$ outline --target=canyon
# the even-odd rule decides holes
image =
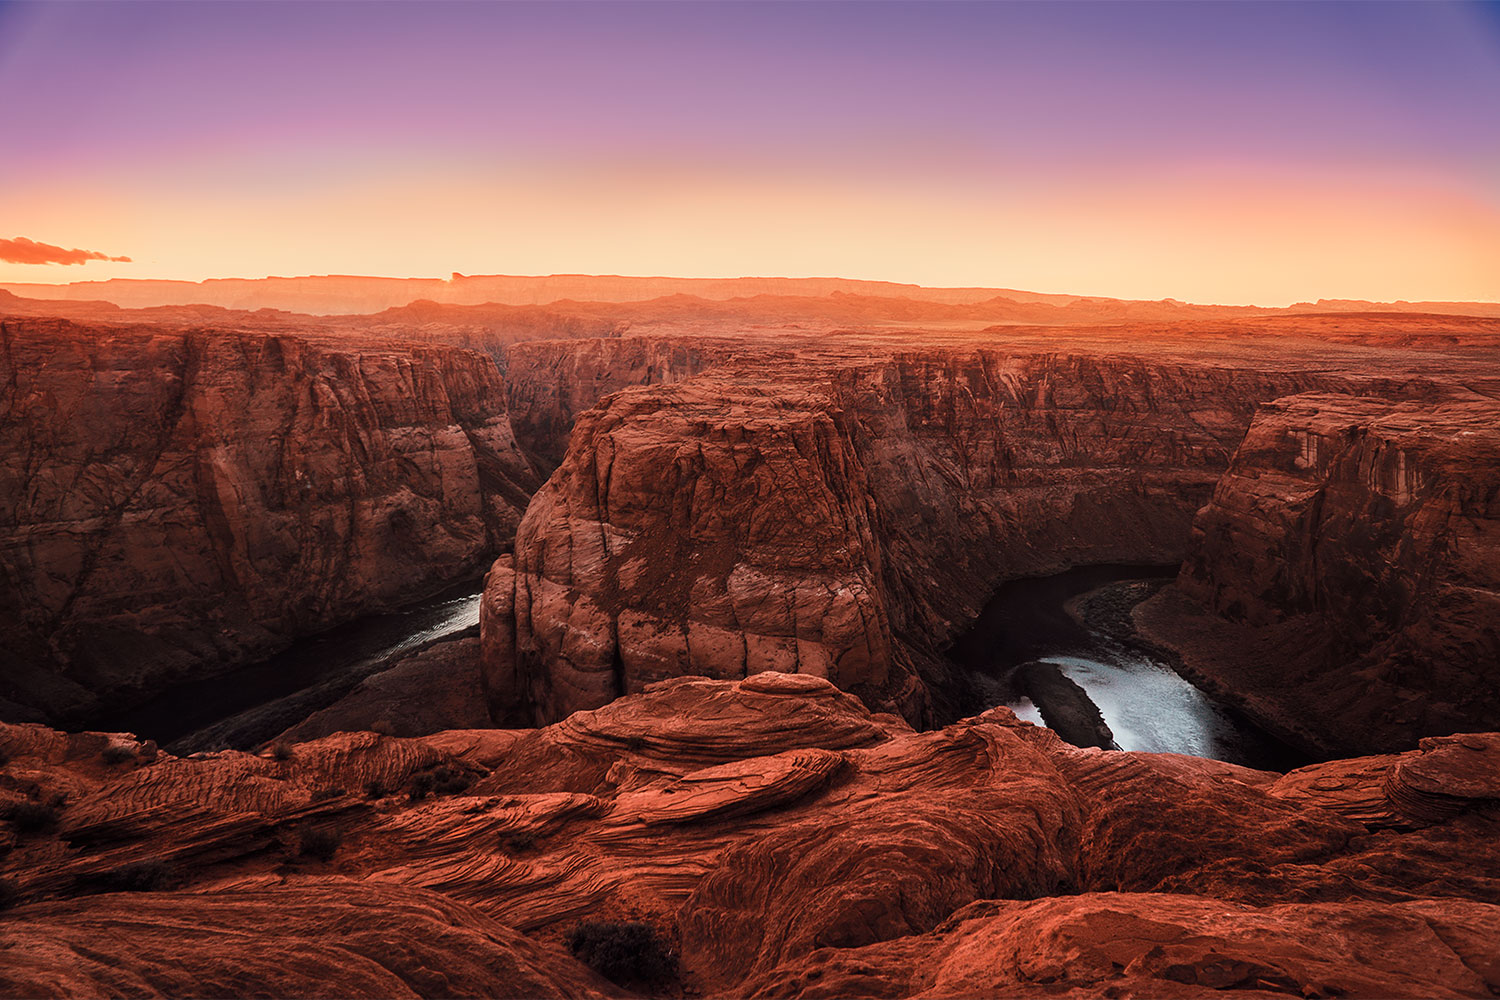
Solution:
[[[213,664],[230,664],[277,649],[293,638],[365,612],[415,599],[465,574],[476,575],[510,539],[536,479],[506,420],[501,378],[489,358],[463,351],[362,344],[358,351],[290,336],[87,326],[37,318],[0,323],[0,574],[0,655],[5,661],[3,698],[47,720],[85,718],[102,703],[134,699]]]
[[[1253,996],[1485,996],[1500,993],[1500,702],[1500,321],[1484,311],[1341,302],[1321,309],[1252,310],[865,283],[679,283],[672,279],[455,279],[419,291],[364,279],[149,290],[150,306],[0,296],[0,779],[5,994],[712,996],[1192,996],[1227,988]],[[1109,634],[1168,663],[1221,705],[1311,761],[1281,774],[1193,756],[1081,748],[997,705],[955,655],[999,587],[1115,563],[1176,569],[1110,612]],[[201,684],[360,617],[409,605],[484,574],[477,625],[400,653],[383,672],[306,701],[277,737],[161,750],[148,733],[103,732],[108,714],[189,682]],[[592,968],[574,938],[587,921],[636,926],[672,958],[647,981]],[[1106,627],[1070,603],[1081,628]]]
[[[1321,393],[1399,401],[1414,415],[1464,409],[1473,431],[1459,442],[1469,461],[1486,470],[1453,529],[1488,539],[1497,493],[1493,479],[1496,400],[1422,369],[1374,375],[1346,363],[1312,370],[1299,359],[1186,359],[1089,349],[1073,353],[952,347],[926,352],[888,351],[872,342],[855,360],[806,347],[785,357],[731,357],[689,381],[619,392],[579,419],[561,465],[533,500],[518,530],[514,556],[491,569],[483,614],[485,675],[494,717],[516,723],[551,722],[679,673],[738,678],[767,669],[814,673],[920,726],[953,719],[966,702],[942,653],[1000,582],[1092,563],[1164,563],[1207,559],[1190,526],[1210,498],[1262,406]],[[1458,679],[1473,710],[1452,720],[1474,726],[1495,715],[1481,698],[1495,661],[1494,557],[1483,550],[1465,558],[1465,572],[1491,594],[1466,611],[1476,635],[1475,670]],[[1370,573],[1382,550],[1350,544],[1318,550],[1333,572]],[[1455,587],[1460,580],[1437,565],[1413,586]],[[629,373],[641,371],[629,338],[609,343]],[[1416,725],[1399,734],[1404,743],[1442,727]],[[1418,439],[1442,431],[1422,425],[1410,431]],[[1442,492],[1445,482],[1428,478],[1422,488]],[[1405,538],[1401,522],[1382,530]]]

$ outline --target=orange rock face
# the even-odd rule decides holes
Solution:
[[[1191,519],[1226,466],[1258,403],[1309,385],[1349,384],[1347,378],[1124,357],[937,350],[873,360],[740,358],[678,385],[619,392],[579,418],[562,465],[534,499],[518,532],[514,560],[497,564],[489,576],[484,613],[485,672],[494,716],[514,723],[555,720],[667,677],[690,674],[731,679],[771,669],[821,676],[917,723],[949,716],[941,647],[972,619],[997,581],[1092,562],[1172,562],[1182,557]]]
[[[506,421],[503,381],[488,358],[460,350],[367,344],[355,349],[286,336],[78,326],[59,320],[4,320],[0,330],[0,646],[5,700],[50,717],[85,715],[102,701],[135,698],[173,680],[267,651],[303,633],[423,594],[479,570],[509,539],[535,481]]]
[[[1423,736],[1483,727],[1500,717],[1500,406],[1491,397],[1460,394],[1429,404],[1316,394],[1289,397],[1262,407],[1211,501],[1195,520],[1192,552],[1183,567],[1177,589],[1218,616],[1208,620],[1170,593],[1141,611],[1155,636],[1179,649],[1191,666],[1242,695],[1315,745],[1342,752],[1393,749]]]
[[[141,328],[108,304],[77,305],[94,327],[44,319],[0,320],[0,614],[0,712],[83,710],[100,697],[119,701],[489,564],[479,635],[433,644],[290,729],[274,750],[171,756],[128,735],[0,726],[0,995],[897,997],[1496,996],[1500,984],[1500,746],[1493,706],[1497,381],[1492,358],[1500,323],[1472,317],[1255,314],[1148,303],[957,296],[940,303],[784,294],[770,297],[512,307],[417,304],[374,317],[259,317],[186,305]],[[1081,750],[999,708],[967,717],[945,649],[1002,581],[1100,562],[1174,562],[1188,557],[1179,585],[1135,611],[1143,630],[1172,640],[1201,681],[1293,734],[1357,738],[1360,755],[1277,775],[1186,756]],[[583,922],[642,924],[671,958],[642,979],[596,975],[569,945]],[[977,327],[1061,314],[1162,319],[1164,326]],[[329,278],[285,290],[343,301],[400,290]]]
[[[575,420],[606,395],[627,387],[671,383],[698,373],[729,356],[727,349],[693,341],[623,337],[582,341],[542,340],[510,346],[505,353],[509,416],[518,441],[539,467],[550,471],[561,464]]]
[[[672,996],[1192,996],[1227,988],[1253,996],[1486,996],[1500,984],[1500,734],[1470,734],[1383,757],[1324,764],[1282,776],[1189,757],[1079,750],[1001,710],[922,734],[813,676],[764,673],[738,682],[680,677],[537,731],[453,731],[415,740],[345,733],[261,756],[229,751],[175,760],[118,735],[59,733],[36,726],[0,727],[6,763],[0,804],[66,794],[49,827],[8,830],[0,868],[18,898],[0,918],[0,993],[45,997],[127,992],[183,994],[590,996],[620,992],[569,955],[565,939],[582,920],[645,920],[678,955],[678,974],[647,989]],[[442,769],[460,777],[420,798],[407,791],[416,777]],[[306,830],[333,831],[331,851],[308,852]]]

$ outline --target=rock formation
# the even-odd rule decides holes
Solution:
[[[175,759],[122,735],[57,733],[39,726],[0,726],[5,849],[0,866],[15,904],[0,917],[0,993],[36,997],[128,992],[210,995],[620,995],[566,952],[568,934],[583,920],[644,920],[679,956],[677,978],[650,985],[657,994],[790,997],[1198,995],[1227,988],[1247,996],[1488,996],[1500,988],[1500,733],[1431,740],[1397,754],[1317,765],[1282,776],[1184,756],[1079,750],[1001,710],[921,734],[815,677],[768,672],[738,682],[681,677],[538,731],[453,731],[415,740],[348,732],[265,755],[229,752]]]
[[[356,347],[289,336],[127,327],[81,327],[59,319],[0,320],[0,671],[9,713],[77,719],[106,702],[118,706],[188,674],[218,669],[359,614],[418,597],[479,570],[507,545],[536,480],[513,437],[504,409],[504,384],[490,359],[467,351],[363,342]]]
[[[579,341],[548,340],[514,345],[506,350],[507,407],[518,442],[539,468],[549,472],[561,463],[575,419],[604,396],[627,387],[670,383],[696,374],[728,355],[723,348],[694,342],[633,337]]]
[[[562,465],[535,497],[518,531],[514,560],[491,569],[483,616],[486,681],[496,719],[548,722],[680,673],[733,678],[768,669],[822,676],[916,722],[955,717],[940,649],[970,622],[998,581],[1093,562],[1175,562],[1184,555],[1190,521],[1228,463],[1258,403],[1299,389],[1348,385],[1348,377],[1118,356],[1039,354],[970,349],[905,353],[863,362],[828,356],[773,362],[730,359],[686,383],[618,392],[579,418]],[[574,356],[553,344],[549,355]]]
[[[1156,598],[1136,615],[1153,638],[1178,650],[1190,668],[1284,730],[1327,752],[1365,752],[1406,746],[1419,736],[1489,726],[1500,718],[1500,405],[1491,397],[1457,392],[1440,402],[1416,403],[1327,394],[1295,395],[1261,407],[1229,470],[1194,523],[1192,547],[1174,592]]]

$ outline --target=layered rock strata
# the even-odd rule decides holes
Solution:
[[[507,546],[536,480],[507,423],[503,380],[488,357],[460,350],[396,345],[331,345],[293,336],[82,326],[43,319],[0,321],[0,658],[8,712],[57,718],[86,716],[103,701],[119,705],[176,679],[267,652],[293,637],[430,592],[481,568]]]
[[[918,722],[954,716],[941,648],[970,621],[998,581],[1094,562],[1175,562],[1183,556],[1193,514],[1206,500],[1261,402],[1302,388],[1348,384],[1341,377],[1114,356],[1031,354],[970,350],[902,354],[874,362],[800,360],[777,368],[730,363],[677,385],[621,391],[578,419],[564,463],[536,496],[518,532],[514,561],[494,566],[486,590],[483,631],[487,683],[496,719],[552,721],[669,676],[688,674],[733,678],[769,669],[817,675]]]
[[[738,682],[681,677],[538,731],[454,731],[416,739],[345,733],[264,755],[228,752],[175,759],[122,735],[58,733],[38,726],[0,726],[0,808],[27,801],[51,816],[4,826],[0,873],[15,896],[0,936],[0,993],[37,997],[133,992],[215,995],[621,995],[564,950],[580,920],[644,920],[680,957],[677,977],[649,985],[652,994],[793,997],[1197,995],[1229,988],[1244,996],[1488,996],[1500,989],[1500,734],[1467,734],[1391,755],[1317,765],[1282,776],[1196,758],[1077,749],[1002,709],[922,734],[812,676],[762,673]]]
[[[606,395],[631,386],[668,384],[698,373],[725,359],[729,352],[722,347],[685,340],[624,337],[570,341],[548,340],[510,345],[506,352],[507,408],[518,442],[539,468],[549,472],[561,464],[575,420]]]
[[[1191,549],[1175,588],[1142,608],[1136,616],[1153,638],[1178,650],[1191,670],[1238,694],[1248,707],[1328,753],[1390,750],[1423,736],[1490,726],[1500,717],[1500,402],[1457,392],[1449,400],[1423,404],[1332,394],[1307,394],[1281,399],[1260,408],[1228,471],[1195,521]]]

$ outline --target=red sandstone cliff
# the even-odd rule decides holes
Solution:
[[[767,668],[812,673],[920,721],[952,710],[931,700],[946,668],[937,651],[974,617],[997,581],[1089,562],[1168,562],[1181,558],[1193,513],[1206,499],[1260,402],[1297,389],[1348,381],[1336,377],[1111,356],[1027,354],[971,350],[917,353],[864,363],[813,358],[778,364],[742,360],[676,386],[620,392],[580,418],[564,462],[534,500],[519,530],[514,561],[495,565],[487,585],[483,623],[487,684],[496,718],[553,720],[678,673],[737,678]]]
[[[321,343],[290,336],[79,326],[60,320],[0,320],[0,639],[5,699],[50,715],[87,712],[104,700],[123,701],[194,671],[217,668],[360,613],[419,596],[480,568],[508,543],[535,481],[515,442],[505,414],[503,382],[489,358],[455,349]]]
[[[1163,595],[1139,613],[1153,636],[1181,651],[1189,666],[1325,751],[1361,751],[1405,745],[1421,735],[1451,732],[1500,722],[1500,402],[1457,392],[1449,400],[1425,404],[1322,394],[1292,396],[1261,407],[1230,468],[1195,521],[1192,546],[1174,594]]]

